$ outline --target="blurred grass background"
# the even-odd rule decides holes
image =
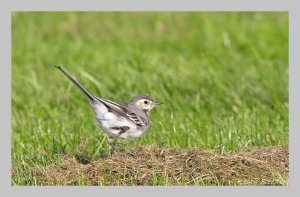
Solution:
[[[12,20],[12,164],[24,167],[35,164],[45,164],[53,162],[63,153],[74,151],[83,140],[88,140],[88,146],[83,154],[92,159],[97,159],[108,150],[105,134],[96,127],[91,108],[82,93],[52,66],[60,64],[88,88],[93,94],[113,100],[127,100],[139,93],[147,93],[165,104],[151,112],[151,128],[145,135],[138,139],[128,142],[128,146],[151,145],[186,148],[212,149],[222,152],[254,147],[288,144],[288,12],[283,12],[13,12]],[[14,184],[21,184],[24,179],[13,180]]]

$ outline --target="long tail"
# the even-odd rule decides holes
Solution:
[[[82,85],[74,78],[64,69],[60,66],[54,66],[58,69],[67,77],[83,92],[88,98],[90,101],[94,101],[95,99],[95,97]]]

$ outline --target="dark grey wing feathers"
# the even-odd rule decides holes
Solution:
[[[103,103],[107,106],[115,111],[120,113],[122,115],[126,117],[128,117],[129,120],[133,121],[136,125],[141,126],[145,126],[146,124],[141,117],[136,114],[136,113],[131,110],[129,110],[127,106],[129,104],[122,102],[114,102],[106,99],[95,97],[98,100]]]
[[[113,111],[117,112],[122,115],[126,115],[127,109],[126,107],[121,105],[121,104],[105,99],[97,97],[95,97],[96,99],[97,100],[104,104],[106,106],[110,109],[115,110]]]
[[[131,112],[126,114],[129,119],[131,120],[137,125],[143,127],[141,126],[145,126],[145,124],[141,117],[140,117],[135,113]]]

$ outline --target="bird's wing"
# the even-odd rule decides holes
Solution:
[[[114,102],[106,99],[95,97],[98,100],[103,103],[110,109],[122,115],[132,121],[137,125],[140,126],[144,126],[146,125],[144,121],[143,121],[141,117],[139,117],[136,113],[131,110],[128,109],[127,104],[128,103],[120,102]]]
[[[146,125],[142,119],[142,118],[137,115],[136,113],[132,112],[126,114],[129,119],[133,121],[136,125],[141,126],[146,126]]]

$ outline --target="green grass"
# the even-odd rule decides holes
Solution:
[[[128,100],[137,94],[146,92],[165,104],[151,112],[151,128],[145,135],[138,139],[128,142],[127,146],[147,145],[156,145],[172,147],[210,149],[226,152],[246,148],[288,144],[288,12],[171,12],[167,13],[153,12],[113,13],[115,12],[22,12],[12,13],[12,134],[11,138],[12,150],[12,164],[26,171],[29,165],[45,165],[55,162],[66,152],[73,152],[83,140],[88,139],[88,146],[83,154],[96,161],[100,155],[108,152],[107,138],[95,125],[91,108],[83,94],[52,66],[60,64],[88,88],[93,94],[114,100]],[[13,185],[35,184],[34,177],[22,177],[22,170],[19,175],[11,181]],[[82,184],[88,183],[83,180]]]

